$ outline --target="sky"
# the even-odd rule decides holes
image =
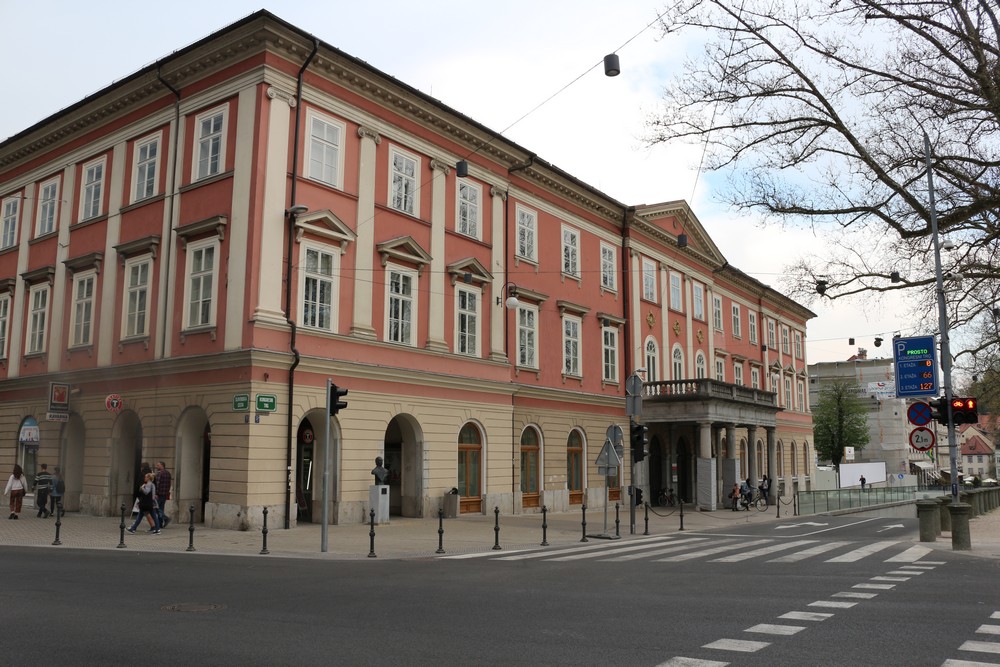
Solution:
[[[263,8],[332,45],[456,109],[624,204],[635,205],[685,199],[729,263],[762,282],[777,288],[782,272],[805,252],[822,253],[821,243],[811,232],[762,227],[756,220],[719,204],[717,194],[724,177],[699,170],[702,147],[686,144],[650,146],[644,139],[648,118],[657,111],[664,87],[699,46],[694,36],[662,37],[654,22],[663,4],[658,0],[507,0],[502,4],[447,0],[369,0],[363,3],[306,0],[268,5],[238,0],[203,2],[179,0],[160,5],[131,2],[51,0],[37,3],[0,0],[0,23],[7,28],[0,49],[6,102],[0,106],[0,138],[11,136],[135,71]],[[803,304],[818,315],[807,324],[808,363],[846,360],[859,347],[867,347],[869,358],[892,357],[889,344],[874,349],[873,340],[906,328],[902,311],[817,300]],[[612,79],[603,74],[603,57],[612,51],[619,55],[622,73]]]

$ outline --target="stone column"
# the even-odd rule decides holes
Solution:
[[[696,496],[699,509],[712,510],[716,509],[717,491],[716,486],[717,480],[715,460],[712,456],[711,447],[711,424],[707,422],[699,422],[697,426],[698,436],[697,489]]]
[[[450,166],[433,158],[429,163],[432,174],[431,200],[431,255],[430,272],[428,277],[429,289],[428,336],[426,348],[433,351],[444,352],[448,350],[445,334],[445,288],[446,284],[445,255],[445,239],[446,223],[445,206],[447,177],[450,172]]]
[[[756,436],[757,426],[752,424],[747,426],[747,471],[741,471],[741,478],[744,480],[749,477],[751,481],[751,486],[755,485],[759,475],[756,463]]]
[[[949,510],[951,517],[952,533],[952,546],[953,550],[972,550],[969,522],[970,516],[970,506],[965,503],[949,504]]]
[[[734,483],[738,483],[741,472],[739,469],[738,446],[735,423],[727,423],[725,427],[727,446],[727,453],[726,458],[722,460],[722,475],[723,493],[724,497],[728,497]]]
[[[495,361],[508,361],[505,352],[505,323],[510,316],[504,304],[506,296],[501,279],[506,276],[505,238],[506,228],[505,204],[507,196],[506,190],[493,186],[490,191],[492,203],[491,226],[492,231],[491,238],[492,242],[491,259],[494,281],[491,291],[493,298],[484,299],[484,306],[492,309],[490,320],[490,360]],[[500,305],[496,305],[496,297],[500,297]]]
[[[776,427],[765,427],[767,444],[766,458],[767,460],[767,472],[769,479],[771,488],[769,492],[768,501],[769,505],[775,502],[771,499],[777,498],[778,489],[775,478],[775,471],[777,470],[776,459]]]
[[[357,131],[360,138],[358,198],[356,231],[357,235],[354,279],[353,283],[354,295],[353,319],[350,334],[362,338],[374,339],[376,335],[372,322],[372,312],[374,276],[374,232],[376,172],[376,147],[382,141],[377,131],[361,126]]]

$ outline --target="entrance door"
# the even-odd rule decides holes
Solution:
[[[203,433],[202,460],[200,502],[201,500],[201,511],[200,515],[204,521],[205,509],[210,497],[211,463],[211,426],[206,422]]]
[[[385,441],[384,467],[389,471],[388,480],[390,498],[389,503],[390,515],[402,516],[402,479],[401,475],[402,465],[402,443]]]
[[[299,427],[297,441],[297,468],[298,473],[296,487],[296,496],[298,521],[307,522],[312,522],[312,507],[314,487],[313,483],[315,463],[315,437],[311,424],[308,419],[303,419]]]

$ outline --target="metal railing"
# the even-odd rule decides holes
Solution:
[[[815,514],[825,512],[849,509],[870,507],[884,504],[914,500],[917,486],[897,486],[893,487],[879,487],[869,488],[863,491],[856,488],[821,491],[798,491],[798,498],[799,514]]]

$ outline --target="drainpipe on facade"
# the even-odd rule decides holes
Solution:
[[[290,346],[293,356],[293,361],[289,369],[288,380],[288,402],[287,425],[288,445],[286,455],[286,488],[284,529],[290,529],[290,518],[292,485],[291,481],[293,449],[295,445],[295,435],[293,430],[294,382],[296,368],[300,362],[300,354],[296,347],[297,324],[292,317],[291,292],[293,258],[295,213],[286,213],[287,231],[287,260],[285,282],[286,289],[285,298],[285,319],[290,328]],[[319,41],[313,37],[313,49],[302,65],[297,75],[295,117],[289,210],[296,205],[299,142],[301,119],[301,103],[304,72],[318,51]]]

